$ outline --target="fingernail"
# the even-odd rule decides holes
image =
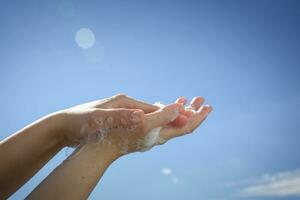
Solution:
[[[191,102],[193,102],[199,97],[194,97]]]
[[[201,99],[201,102],[205,101],[204,97],[198,96],[196,97],[194,97],[191,102],[193,102],[199,99],[200,101]]]
[[[186,98],[185,97],[182,97],[178,98],[178,103],[182,104],[183,106],[186,102]]]

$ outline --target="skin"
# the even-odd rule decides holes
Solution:
[[[168,105],[162,109],[150,104],[132,99],[124,95],[117,95],[111,98],[96,101],[84,104],[54,113],[39,120],[28,126],[2,141],[0,144],[0,158],[1,162],[0,173],[0,198],[7,198],[26,182],[30,178],[59,151],[66,146],[77,146],[76,150],[43,181],[27,198],[32,199],[86,199],[111,163],[120,157],[128,153],[139,151],[138,141],[142,140],[148,131],[157,127],[163,127],[161,130],[161,136],[165,141],[191,132],[201,124],[211,110],[211,106],[202,106],[204,99],[200,97],[194,98],[189,107],[185,108],[186,98],[179,98],[176,103]],[[97,140],[97,133],[103,129],[108,129],[109,133],[105,137],[105,142]],[[125,153],[122,145],[125,140],[127,148]]]

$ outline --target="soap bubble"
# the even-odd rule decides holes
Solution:
[[[81,28],[76,32],[75,39],[75,40],[79,47],[86,49],[90,48],[94,45],[95,41],[95,36],[93,32],[93,31],[88,28]]]
[[[174,175],[171,179],[171,181],[175,184],[179,182],[179,179],[175,176]]]
[[[172,169],[170,168],[164,168],[161,170],[162,174],[167,176],[172,174]]]

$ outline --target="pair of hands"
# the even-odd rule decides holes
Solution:
[[[198,127],[212,110],[211,106],[207,105],[203,106],[204,99],[201,97],[195,97],[191,102],[189,106],[185,107],[187,99],[183,97],[177,99],[176,102],[162,107],[139,101],[122,94],[107,99],[95,101],[70,108],[63,111],[64,115],[63,126],[62,132],[65,144],[69,146],[75,146],[90,142],[95,142],[115,149],[121,155],[133,152],[147,150],[154,145],[161,144],[172,138],[184,135],[191,132]],[[149,132],[160,127],[155,138],[149,136]],[[148,145],[150,139],[151,146]]]

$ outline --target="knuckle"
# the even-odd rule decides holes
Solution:
[[[119,100],[126,99],[127,97],[127,95],[122,93],[116,95],[115,94],[114,99]]]

